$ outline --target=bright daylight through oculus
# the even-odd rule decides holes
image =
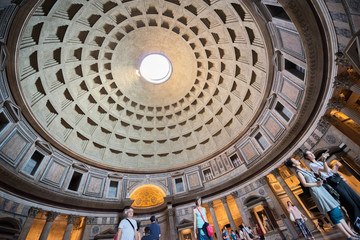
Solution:
[[[154,84],[158,84],[162,83],[166,81],[170,78],[172,71],[172,67],[171,63],[167,57],[165,55],[157,53],[153,53],[146,56],[145,56],[140,65],[139,72],[140,70],[140,75],[146,80]]]

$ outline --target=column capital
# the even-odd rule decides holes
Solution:
[[[175,214],[174,213],[174,209],[173,208],[169,208],[168,211],[169,216],[174,216]]]
[[[224,196],[219,199],[221,200],[223,204],[227,204],[227,200],[226,196]]]
[[[95,219],[95,217],[87,217],[89,216],[85,217],[86,224],[90,224],[94,223]]]
[[[235,192],[231,192],[231,196],[232,195],[234,199],[241,197],[240,196],[238,191],[233,191]]]
[[[60,213],[52,212],[47,212],[46,215],[47,217],[46,222],[53,222],[55,219],[59,214]]]
[[[280,178],[281,178],[280,172],[278,168],[276,168],[271,171],[271,172],[277,179]]]
[[[68,216],[67,220],[68,224],[73,224],[76,220],[78,217],[77,215],[68,215]]]
[[[334,82],[333,87],[336,88],[341,88],[350,89],[358,80],[358,74],[354,71],[345,71],[339,74],[334,78]]]
[[[33,218],[35,218],[40,211],[40,210],[39,208],[31,207],[28,212],[28,217]]]
[[[210,201],[206,203],[209,207],[209,208],[213,208],[213,203],[214,202]]]
[[[351,68],[352,66],[350,62],[342,52],[339,52],[335,53],[335,61],[336,65],[340,65],[347,68]]]
[[[334,97],[330,99],[327,105],[327,108],[330,109],[334,109],[338,111],[342,111],[341,110],[344,106],[345,108],[346,102],[343,98],[338,97]]]

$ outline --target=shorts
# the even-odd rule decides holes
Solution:
[[[343,216],[341,210],[340,211],[339,207],[337,207],[328,212],[329,217],[333,224],[338,224],[341,222],[339,221],[343,219]]]

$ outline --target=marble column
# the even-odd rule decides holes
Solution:
[[[221,239],[222,234],[219,226],[218,223],[215,212],[213,206],[213,202],[211,201],[212,202],[207,202],[208,207],[209,205],[210,212],[213,222],[216,234],[218,240]]]
[[[235,223],[232,216],[228,205],[227,202],[226,196],[224,197],[222,197],[221,200],[224,206],[229,222],[232,230],[235,230],[233,231],[237,230]]]
[[[173,210],[172,205],[169,205],[167,206],[168,210],[169,225],[170,231],[170,239],[176,239],[176,235],[177,235],[175,227],[174,214],[174,208]]]
[[[88,240],[90,237],[92,224],[94,223],[95,219],[95,217],[85,217],[85,225],[86,223],[85,228],[83,234],[82,240]]]
[[[67,222],[67,226],[65,232],[63,236],[63,240],[69,240],[70,238],[71,233],[73,226],[74,223],[78,216],[74,215],[68,215]]]
[[[46,222],[41,234],[39,240],[47,240],[50,230],[55,219],[58,215],[58,213],[54,212],[47,212],[46,216],[47,216]]]
[[[28,216],[27,220],[26,220],[21,232],[19,236],[19,239],[22,240],[26,239],[27,236],[37,215],[39,213],[40,209],[32,207],[31,207],[28,212]]]
[[[275,211],[273,211],[273,214],[276,220],[280,220],[282,215],[286,216],[286,213],[284,207],[278,202],[280,201],[275,195],[270,185],[266,176],[263,177],[259,179],[259,181],[263,186],[265,191],[270,199],[271,199],[271,203],[272,203]]]
[[[244,206],[242,204],[239,193],[237,192],[239,191],[235,191],[230,194],[232,195],[234,199],[241,216],[243,222],[246,226],[250,226],[250,222],[249,219],[244,210]]]

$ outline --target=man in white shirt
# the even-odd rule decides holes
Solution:
[[[125,209],[125,212],[126,218],[121,220],[121,221],[118,227],[117,237],[116,240],[141,240],[137,238],[139,235],[137,231],[137,222],[133,219],[134,211],[132,208],[128,208],[130,209]]]

